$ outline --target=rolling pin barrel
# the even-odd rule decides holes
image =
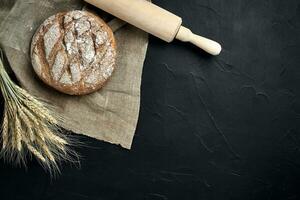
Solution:
[[[165,41],[169,42],[173,41],[180,27],[182,22],[181,18],[147,1],[143,0],[84,0],[87,2],[115,16],[143,30]]]
[[[216,42],[211,40],[194,34],[188,29],[182,26],[182,19],[168,11],[161,8],[145,0],[84,0],[87,2],[117,17],[147,32],[167,42],[172,42],[175,38],[185,42],[190,42],[207,52],[213,55],[218,55],[221,50],[221,45]]]

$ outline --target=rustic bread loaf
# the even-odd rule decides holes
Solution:
[[[112,74],[115,66],[116,52],[116,46],[114,37],[111,30],[102,19],[86,11],[72,11],[59,13],[47,19],[39,28],[33,38],[31,46],[31,59],[34,70],[41,80],[50,86],[64,93],[72,95],[81,95],[90,93],[100,89]]]

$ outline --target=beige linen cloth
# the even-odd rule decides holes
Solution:
[[[67,11],[77,9],[81,9],[84,5],[83,1],[79,0],[14,0],[14,4],[9,0],[0,0],[0,16],[2,20],[0,32],[0,42],[4,50],[13,71],[24,88],[34,95],[49,102],[56,107],[54,111],[58,113],[67,120],[60,125],[64,128],[79,134],[83,134],[104,141],[119,145],[130,150],[136,127],[139,113],[140,101],[140,87],[142,70],[148,43],[148,38],[147,34],[129,25],[127,25],[115,33],[118,54],[117,61],[117,67],[112,77],[104,87],[104,88],[92,94],[84,96],[69,96],[58,92],[48,87],[37,78],[32,68],[30,59],[29,50],[32,37],[37,28],[45,19],[54,14],[61,11]],[[11,9],[7,12],[9,5]]]

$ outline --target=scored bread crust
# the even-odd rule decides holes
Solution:
[[[48,18],[37,30],[32,40],[31,47],[31,59],[34,70],[40,79],[48,85],[64,93],[72,95],[81,95],[91,93],[103,87],[106,82],[110,77],[115,68],[116,52],[116,43],[113,33],[107,24],[100,18],[95,15],[85,11],[71,11],[58,13]]]

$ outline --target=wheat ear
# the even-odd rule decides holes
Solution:
[[[2,127],[2,149],[5,149],[7,145],[8,141],[8,119],[7,112],[4,112],[3,122]]]
[[[21,123],[19,118],[18,115],[15,115],[15,146],[19,152],[22,150],[22,136]]]

